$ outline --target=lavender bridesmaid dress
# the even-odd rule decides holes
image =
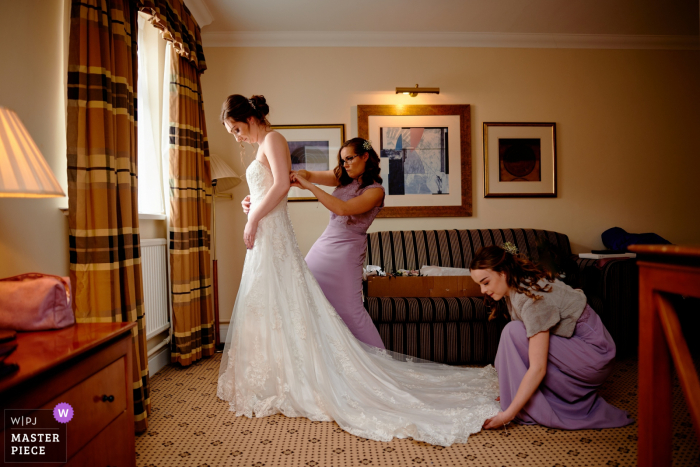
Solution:
[[[569,430],[610,428],[624,426],[634,422],[626,412],[611,405],[596,393],[612,370],[612,363],[616,350],[615,344],[599,317],[590,306],[587,305],[577,322],[574,334],[569,339],[551,334],[546,374],[540,386],[517,416],[515,421],[524,424],[538,424],[549,427]],[[524,324],[520,321],[512,321],[503,329],[495,361],[499,379],[501,408],[504,410],[510,405],[529,366],[529,342]]]
[[[328,227],[312,247],[305,258],[308,266],[328,300],[356,338],[369,345],[383,349],[385,348],[377,330],[363,305],[362,296],[362,272],[366,251],[366,231],[383,206],[383,204],[359,215],[341,216],[331,213]],[[332,195],[343,201],[347,201],[362,194],[369,188],[384,188],[377,182],[362,189],[356,179],[350,184],[336,188]]]

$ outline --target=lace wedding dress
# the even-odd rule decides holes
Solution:
[[[263,417],[278,413],[291,417],[303,416],[315,421],[334,421],[346,431],[358,436],[379,441],[408,437],[441,446],[466,442],[470,434],[480,431],[484,421],[498,413],[498,381],[494,368],[459,368],[421,360],[369,346],[356,340],[324,295],[300,254],[285,199],[259,222],[253,248],[247,252],[241,281],[222,357],[217,394],[222,399],[230,402],[230,409],[240,415]],[[246,174],[251,193],[252,207],[258,205],[274,181],[268,168],[256,160],[248,168]]]

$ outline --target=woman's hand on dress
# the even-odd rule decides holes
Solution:
[[[246,215],[249,213],[251,206],[250,195],[248,195],[242,200],[241,205],[242,205],[243,211]]]
[[[290,175],[291,186],[298,187],[304,189],[309,189],[313,185],[308,179],[303,176],[305,172],[308,176],[308,172],[304,170],[301,170],[297,172],[292,172]]]
[[[252,249],[254,245],[255,236],[258,228],[258,223],[249,219],[245,226],[243,239],[247,249]]]
[[[485,429],[494,429],[502,427],[511,422],[514,417],[507,416],[504,411],[499,411],[497,415],[485,421],[483,427]]]

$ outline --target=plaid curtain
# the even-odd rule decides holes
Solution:
[[[136,432],[146,431],[150,409],[149,382],[144,315],[137,198],[137,141],[136,118],[137,42],[137,10],[130,0],[73,0],[71,11],[68,81],[67,146],[69,193],[70,272],[75,298],[73,303],[77,322],[85,323],[108,322],[137,322],[137,327],[132,331],[133,351],[133,391]]]
[[[170,210],[170,252],[174,337],[171,349],[171,361],[186,366],[203,357],[213,355],[215,351],[214,322],[212,303],[212,281],[210,263],[210,230],[212,193],[210,168],[199,71],[192,60],[172,52],[170,66],[169,108]]]
[[[150,21],[156,28],[160,29],[165,40],[172,42],[175,52],[191,61],[193,66],[201,73],[207,69],[202,48],[201,31],[196,21],[182,0],[139,0],[140,10],[150,15]]]
[[[187,366],[203,357],[213,355],[215,351],[214,324],[212,301],[212,282],[210,260],[211,179],[200,79],[201,74],[207,68],[202,50],[201,31],[194,18],[182,0],[138,0],[140,10],[150,15],[151,24],[162,31],[163,39],[172,42],[171,62],[164,65],[170,71],[169,90],[169,161],[170,215],[169,219],[171,286],[173,313],[173,340],[171,344],[171,361]]]

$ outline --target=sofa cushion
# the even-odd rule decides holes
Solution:
[[[488,321],[488,313],[481,298],[473,297],[429,298],[398,298],[368,297],[365,305],[387,349],[408,355],[437,362],[458,365],[494,362],[500,334],[507,321],[503,319]]]
[[[520,251],[534,261],[538,260],[537,243],[538,239],[548,240],[566,256],[571,255],[570,243],[566,235],[551,231],[530,229],[490,229],[486,230],[435,230],[413,231],[389,231],[368,233],[367,252],[364,264],[381,266],[387,273],[400,269],[419,269],[425,265],[461,268],[468,268],[472,258],[481,247],[495,244],[500,245],[506,242],[514,243]]]
[[[450,322],[473,321],[486,321],[488,314],[481,297],[404,298],[378,297],[367,297],[367,308],[372,319],[375,323],[392,322]]]

